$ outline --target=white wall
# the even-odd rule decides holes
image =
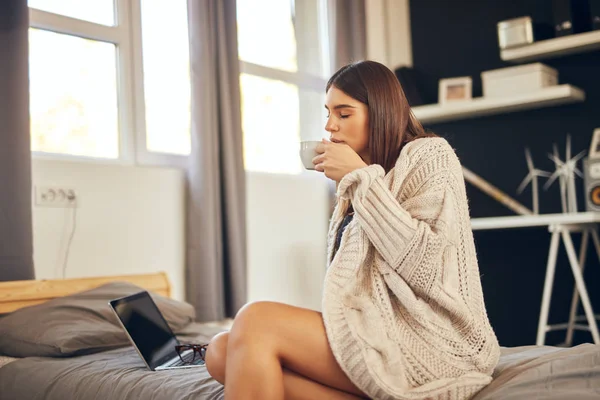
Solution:
[[[63,186],[75,189],[78,199],[76,230],[69,253],[66,277],[79,277],[144,273],[166,271],[173,287],[173,296],[178,299],[184,299],[185,234],[184,229],[184,174],[181,170],[45,160],[35,159],[33,163],[33,186]],[[329,213],[328,182],[319,174],[312,171],[298,176],[247,173],[248,288],[250,300],[267,299],[319,310],[326,263],[326,236]],[[33,211],[34,231],[34,259],[37,279],[60,278],[73,216],[71,209],[38,207],[34,205]]]
[[[76,218],[76,228],[69,254],[66,277],[80,277],[147,273],[162,271],[167,272],[173,289],[173,297],[183,300],[184,230],[184,176],[182,171],[174,169],[148,168],[80,162],[66,162],[35,159],[32,164],[33,186],[64,186],[75,189],[78,199]],[[36,279],[61,278],[63,262],[68,238],[72,225],[73,209],[40,207],[33,205],[34,255]]]
[[[322,285],[326,269],[326,244],[329,215],[329,182],[318,172],[306,172],[297,176],[251,173],[247,173],[247,230],[248,236],[249,300],[273,300],[311,309],[320,310]]]

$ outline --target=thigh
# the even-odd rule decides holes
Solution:
[[[311,310],[273,302],[256,302],[244,306],[235,318],[232,330],[232,335],[240,334],[269,341],[280,359],[283,367],[312,380],[331,387],[361,396],[365,396],[348,378],[342,370],[336,360],[329,345],[321,313]]]

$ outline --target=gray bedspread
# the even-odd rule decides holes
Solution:
[[[0,400],[136,400],[140,399],[157,400],[202,399],[216,400],[223,398],[223,386],[211,378],[205,367],[189,369],[150,372],[132,346],[120,349],[82,356],[66,358],[48,358],[30,357],[14,361],[0,368]],[[192,324],[181,338],[201,342],[205,342],[221,329],[204,327],[198,324]]]
[[[0,369],[0,400],[117,400],[150,399],[159,400],[198,399],[223,399],[223,387],[212,379],[204,368],[173,371],[152,372],[148,371],[132,347],[72,358],[27,358],[12,362]],[[518,399],[535,400],[539,399],[552,400],[600,399],[600,346],[588,344],[569,348],[544,347],[528,346],[502,349],[502,357],[495,371],[493,382],[476,395],[473,400],[514,400]],[[215,333],[204,331],[197,341],[204,341]],[[189,333],[200,332],[201,328],[193,327]]]
[[[476,395],[473,400],[515,400],[519,399],[534,400],[583,400],[600,399],[600,345],[584,344],[569,348],[564,348],[545,346],[526,346],[511,348],[502,348],[502,355],[493,375],[494,380],[485,388]]]

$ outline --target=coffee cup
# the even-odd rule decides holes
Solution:
[[[316,148],[322,141],[301,141],[300,144],[300,156],[302,163],[307,170],[315,170],[315,166],[311,160],[319,154],[316,152]]]

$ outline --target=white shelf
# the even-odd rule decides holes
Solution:
[[[470,101],[460,102],[442,105],[436,104],[413,107],[412,109],[416,117],[423,123],[437,123],[456,120],[472,118],[489,115],[500,114],[538,108],[581,102],[585,100],[585,92],[578,88],[573,86],[564,84],[546,88],[534,92],[512,96],[488,98],[482,97],[475,98]]]
[[[500,56],[502,60],[514,62],[523,62],[551,58],[572,54],[592,51],[600,49],[600,31],[593,31],[584,33],[565,36],[541,41],[537,42],[517,48],[501,50]]]
[[[600,212],[580,212],[576,213],[564,213],[550,214],[528,215],[523,215],[500,217],[478,218],[471,219],[471,224],[472,230],[480,230],[501,229],[527,227],[548,226],[555,224],[579,224],[600,223]]]

